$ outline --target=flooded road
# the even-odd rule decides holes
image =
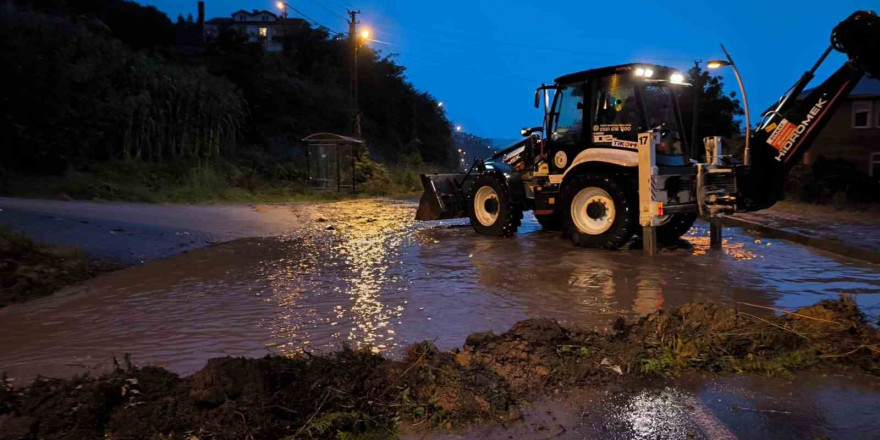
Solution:
[[[574,440],[579,439],[632,440],[681,439],[729,440],[748,439],[818,439],[857,440],[878,438],[880,406],[880,384],[874,376],[826,376],[805,372],[791,379],[744,376],[706,380],[699,377],[683,378],[674,385],[660,388],[632,390],[621,388],[577,391],[564,396],[538,402],[522,409],[522,422],[508,425],[479,427],[463,433],[414,432],[403,435],[404,440],[507,440],[513,438]]]
[[[207,359],[227,355],[257,357],[270,353],[332,350],[347,344],[399,356],[405,345],[429,339],[442,348],[459,347],[469,333],[488,330],[504,331],[520,319],[549,316],[569,325],[603,329],[618,316],[633,317],[694,300],[793,308],[845,293],[854,295],[864,311],[876,321],[880,307],[880,268],[775,240],[762,239],[728,228],[723,252],[710,252],[706,225],[697,225],[678,249],[666,250],[658,257],[646,258],[637,250],[609,251],[577,249],[554,233],[543,232],[529,214],[515,239],[478,237],[464,221],[423,223],[412,222],[415,204],[376,200],[335,203],[324,208],[321,215],[295,235],[234,241],[109,274],[43,299],[0,309],[0,370],[23,382],[38,374],[56,376],[105,369],[114,357],[130,352],[136,365],[160,365],[183,375],[200,369]],[[756,315],[770,311],[748,305]]]

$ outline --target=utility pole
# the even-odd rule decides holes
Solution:
[[[359,44],[356,27],[359,22],[356,17],[362,11],[348,10],[350,18],[348,22],[349,26],[349,41],[351,45],[352,53],[352,60],[350,80],[350,90],[351,110],[354,115],[353,128],[354,137],[361,140],[361,124],[358,97],[358,48]]]
[[[701,145],[700,139],[698,139],[698,130],[699,104],[703,87],[700,66],[702,60],[697,60],[693,62],[697,75],[695,79],[694,90],[694,96],[691,144],[691,158],[699,160],[700,153],[703,149]]]

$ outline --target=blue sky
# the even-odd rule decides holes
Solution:
[[[828,45],[831,28],[855,10],[877,8],[875,2],[843,0],[703,1],[601,1],[447,0],[439,2],[420,0],[293,0],[288,2],[310,17],[337,31],[348,29],[343,19],[347,7],[361,9],[361,23],[375,30],[374,47],[387,54],[394,53],[396,60],[407,68],[407,77],[418,88],[429,92],[444,102],[450,119],[474,134],[490,137],[514,138],[521,127],[540,125],[541,114],[532,107],[534,90],[541,82],[550,82],[559,75],[590,68],[632,62],[653,62],[687,70],[695,61],[723,58],[719,45],[724,42],[740,69],[750,101],[753,124],[761,111],[774,102],[805,70],[809,69]],[[206,0],[207,18],[226,17],[238,9],[274,9],[274,0]],[[139,0],[154,5],[175,19],[178,14],[196,13],[196,0]],[[821,80],[842,64],[845,56],[834,53],[818,73]],[[721,69],[728,91],[738,90],[732,72]]]

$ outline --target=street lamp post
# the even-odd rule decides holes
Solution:
[[[732,67],[734,74],[739,86],[743,99],[746,123],[746,127],[744,151],[744,165],[750,165],[750,136],[751,132],[749,106],[746,92],[738,69],[724,45],[721,45],[722,50],[727,58],[727,61],[721,60],[715,60],[707,62],[707,67],[710,69],[716,69],[724,66],[728,66]]]
[[[362,139],[361,124],[361,116],[359,111],[358,68],[358,54],[360,46],[370,40],[371,33],[369,29],[363,29],[358,33],[356,27],[359,22],[355,17],[361,12],[352,10],[348,12],[350,16],[349,25],[349,37],[353,55],[352,66],[352,82],[351,86],[352,90],[352,104],[355,116],[354,127],[355,138]]]

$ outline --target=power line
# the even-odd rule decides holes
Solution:
[[[345,17],[340,13],[331,9],[323,4],[317,0],[310,0],[314,3],[323,9],[336,17],[341,19],[346,22],[347,18]]]
[[[353,6],[352,5],[342,1],[330,0],[325,0],[337,7],[338,7],[346,11],[351,10],[358,9]]]
[[[568,49],[556,47],[548,47],[525,43],[485,38],[483,37],[434,29],[414,29],[404,25],[400,26],[416,32],[417,38],[426,34],[430,34],[450,36],[467,40],[464,44],[478,41],[498,45],[503,45],[537,50],[588,56],[605,56],[603,57],[617,56],[617,53],[594,52]],[[651,58],[658,60],[673,61],[681,62],[684,61],[690,62],[690,59],[672,57],[652,56]],[[444,44],[449,44],[449,40],[444,40]],[[471,47],[471,44],[466,47]]]
[[[324,25],[295,8],[293,6],[287,5],[287,7],[297,13],[304,18],[320,28],[322,28],[332,34],[343,34],[343,32],[336,31]]]

